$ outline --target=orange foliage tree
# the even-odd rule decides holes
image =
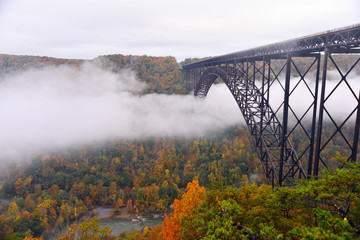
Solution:
[[[201,203],[205,198],[205,188],[199,186],[198,180],[194,180],[187,184],[187,190],[182,196],[181,200],[175,199],[173,206],[174,210],[171,216],[166,216],[163,225],[162,234],[164,240],[174,240],[178,238],[180,231],[181,225],[181,221],[182,217],[186,216],[190,216],[197,205]]]

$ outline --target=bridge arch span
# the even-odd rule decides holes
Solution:
[[[214,66],[206,69],[202,74],[199,81],[196,86],[195,89],[194,95],[200,98],[205,98],[210,88],[216,79],[219,78],[227,85],[229,77],[228,74],[223,68]]]

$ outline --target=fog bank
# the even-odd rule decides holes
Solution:
[[[119,139],[133,139],[141,137],[183,136],[184,137],[201,136],[210,131],[236,125],[243,121],[241,114],[234,99],[224,84],[218,85],[212,87],[206,101],[201,101],[190,96],[156,94],[138,95],[147,86],[142,82],[138,81],[133,72],[127,71],[117,74],[104,70],[93,64],[86,64],[77,69],[68,66],[52,67],[40,70],[33,70],[11,75],[7,75],[0,80],[0,138],[1,160],[18,159],[27,159],[39,152],[50,150],[55,150],[108,140]]]

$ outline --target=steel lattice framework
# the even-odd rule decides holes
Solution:
[[[323,169],[334,167],[329,161],[338,153],[352,161],[356,161],[359,142],[360,114],[359,88],[360,84],[360,24],[352,26],[243,51],[228,54],[185,65],[183,67],[187,74],[187,78],[192,80],[194,84],[194,95],[201,98],[205,98],[214,81],[219,78],[226,84],[236,101],[243,115],[252,137],[269,184],[283,186],[295,184],[297,179],[318,176]],[[335,108],[345,108],[340,117]],[[345,95],[346,103],[341,102]]]

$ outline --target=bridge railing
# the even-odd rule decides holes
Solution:
[[[272,44],[243,51],[240,51],[211,58],[193,63],[184,65],[183,69],[187,71],[193,68],[205,67],[215,65],[223,64],[230,61],[235,61],[262,60],[262,56],[268,56],[273,59],[277,57],[282,57],[288,53],[297,53],[301,52],[306,54],[314,52],[323,52],[326,48],[341,49],[342,53],[346,52],[346,49],[351,49],[360,45],[360,24],[355,24],[355,25],[328,31],[298,38]]]

